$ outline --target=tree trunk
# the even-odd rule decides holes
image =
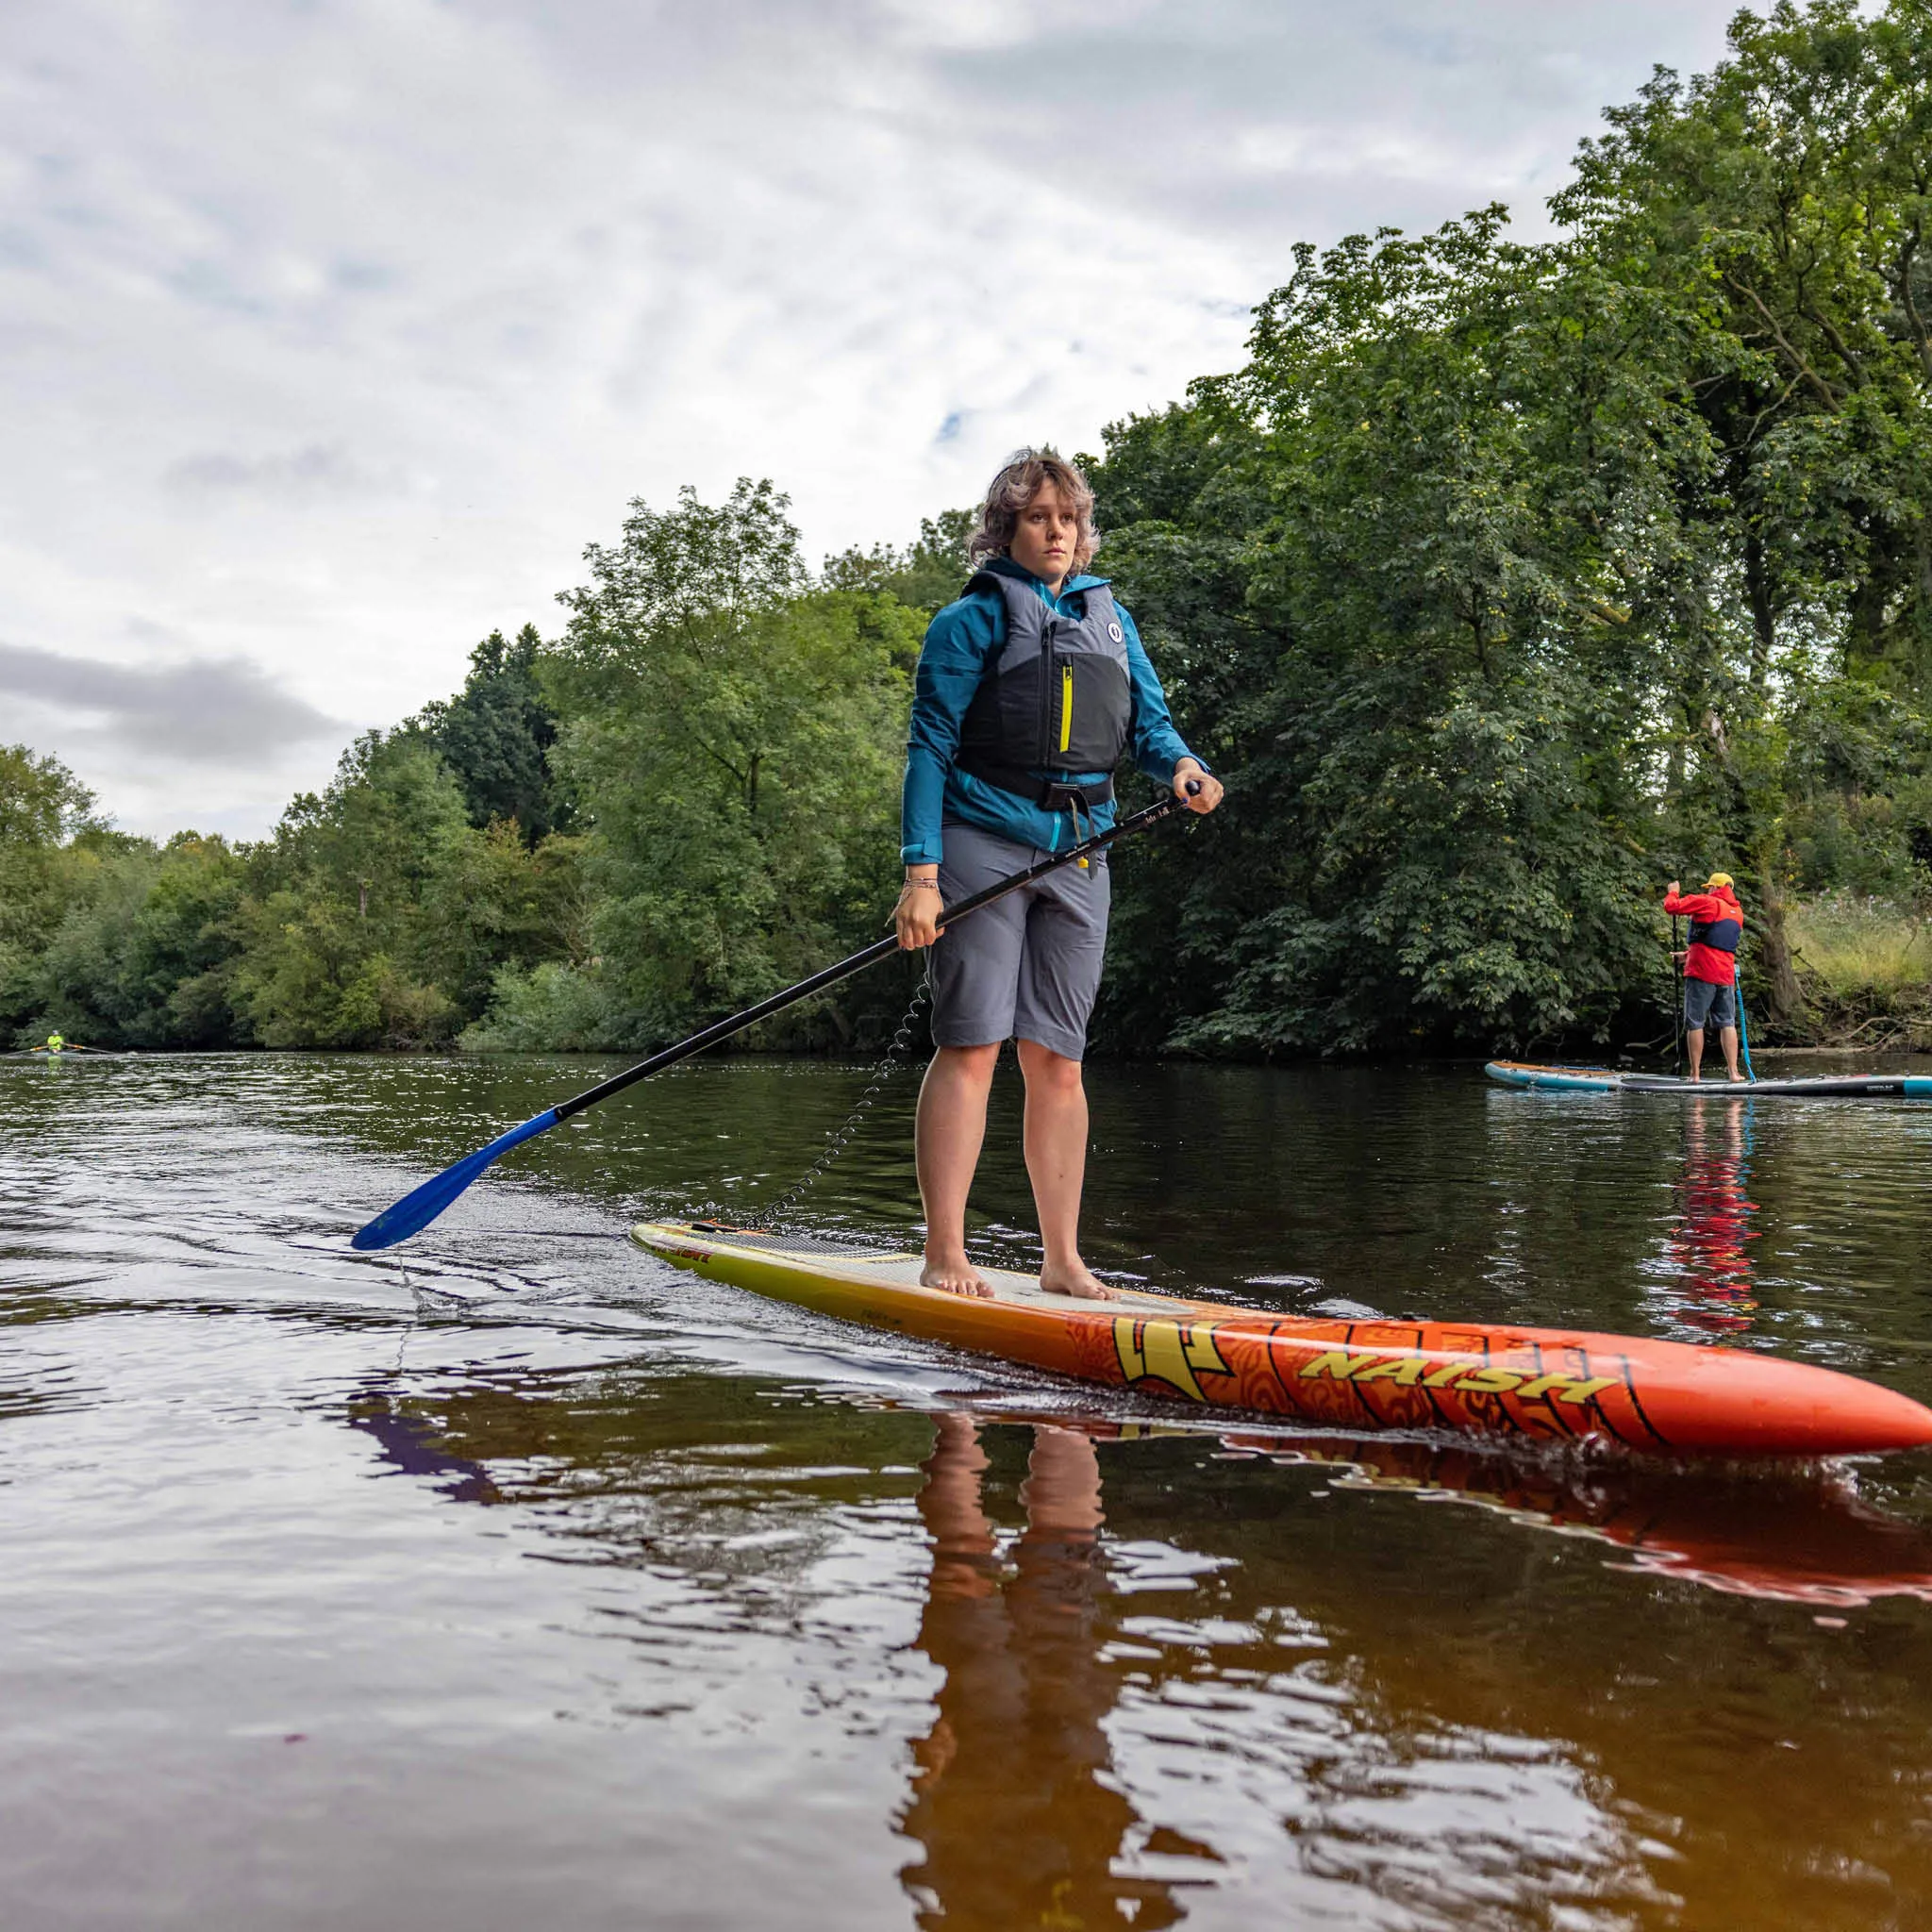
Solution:
[[[1753,625],[1753,642],[1751,650],[1749,682],[1754,689],[1763,689],[1775,641],[1775,623],[1765,557],[1760,537],[1755,529],[1747,532],[1744,548],[1745,586]]]
[[[1761,867],[1761,933],[1758,951],[1767,1018],[1780,1032],[1800,1028],[1807,1016],[1804,993],[1796,975],[1785,929],[1785,904],[1779,874],[1780,848],[1774,847]]]

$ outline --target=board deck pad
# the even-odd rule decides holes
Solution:
[[[1033,1275],[984,1268],[993,1297],[963,1297],[919,1285],[920,1256],[701,1223],[656,1223],[631,1230],[641,1247],[696,1273],[831,1316],[1151,1396],[1295,1419],[1327,1428],[1457,1432],[1536,1441],[1616,1443],[1642,1454],[1813,1457],[1900,1449],[1932,1443],[1932,1408],[1854,1376],[1755,1353],[1585,1331],[1495,1324],[1302,1317],[1126,1287],[1111,1301],[1082,1301],[1044,1291]]]

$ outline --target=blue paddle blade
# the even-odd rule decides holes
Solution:
[[[559,1116],[554,1108],[522,1124],[438,1174],[383,1211],[355,1234],[350,1245],[363,1251],[384,1249],[402,1241],[433,1221],[503,1154],[558,1124]]]

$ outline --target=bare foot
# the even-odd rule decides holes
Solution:
[[[991,1286],[962,1254],[938,1260],[928,1255],[920,1275],[920,1284],[925,1287],[962,1296],[991,1299],[993,1291]]]
[[[1040,1278],[1042,1291],[1081,1299],[1107,1300],[1119,1299],[1118,1291],[1100,1281],[1084,1263],[1077,1260],[1070,1266],[1060,1267],[1050,1264],[1042,1269]]]

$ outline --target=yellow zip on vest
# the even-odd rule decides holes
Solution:
[[[1073,715],[1073,675],[1071,665],[1063,668],[1062,716],[1058,749],[1064,754],[1070,748]]]

